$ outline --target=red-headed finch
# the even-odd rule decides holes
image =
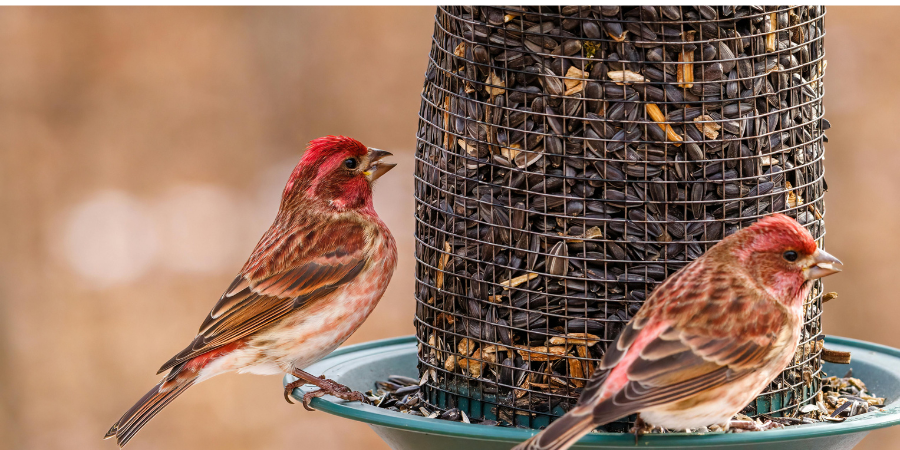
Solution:
[[[110,428],[104,438],[115,438],[122,447],[159,411],[192,385],[225,372],[265,374],[293,373],[300,381],[285,388],[285,399],[299,385],[310,382],[321,389],[304,397],[304,407],[313,397],[329,394],[348,400],[364,400],[363,395],[336,383],[307,373],[302,370],[331,352],[347,339],[365,320],[385,292],[396,265],[397,253],[394,239],[373,208],[372,183],[395,165],[381,161],[391,153],[370,148],[351,138],[330,136],[312,140],[287,182],[276,218],[236,277],[200,326],[199,333],[187,347],[164,364],[158,372],[169,371],[162,381],[149,391]]]
[[[809,293],[814,280],[841,271],[841,261],[819,248],[807,230],[786,215],[774,214],[722,240],[703,255],[671,276],[659,286],[606,351],[594,376],[586,385],[576,406],[537,435],[517,446],[517,450],[563,450],[596,427],[635,413],[649,425],[679,430],[728,423],[729,419],[756,397],[790,362],[799,343],[803,318],[802,303]]]

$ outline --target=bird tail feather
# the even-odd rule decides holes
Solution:
[[[170,388],[163,388],[164,384],[172,382],[167,377],[149,391],[114,424],[105,435],[104,439],[115,437],[119,447],[125,446],[138,431],[151,419],[173,400],[195,383],[195,377],[178,382]]]
[[[598,426],[593,415],[589,413],[581,415],[569,413],[556,420],[537,435],[518,445],[512,450],[564,450],[570,447],[582,437]]]

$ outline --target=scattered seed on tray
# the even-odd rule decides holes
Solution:
[[[787,416],[775,417],[763,414],[755,418],[739,413],[733,418],[727,431],[719,424],[688,431],[692,433],[728,432],[735,433],[783,428],[789,426],[822,422],[843,422],[846,418],[880,410],[886,400],[869,392],[862,380],[852,377],[852,370],[842,377],[831,376],[824,378],[822,391],[816,397],[814,402],[806,404]],[[511,426],[510,422],[491,420],[478,420],[467,417],[465,413],[456,408],[442,409],[427,402],[424,397],[418,380],[408,377],[393,375],[382,381],[376,381],[375,388],[366,392],[367,399],[377,407],[421,417],[492,426]],[[647,427],[646,433],[682,432],[686,430],[671,430]]]

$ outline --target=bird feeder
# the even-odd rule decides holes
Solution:
[[[443,408],[458,408],[471,417],[531,428],[543,427],[574,404],[605,350],[658,284],[728,235],[774,212],[790,215],[807,228],[821,248],[825,232],[824,131],[830,126],[823,117],[824,7],[814,6],[634,6],[492,7],[439,6],[422,97],[416,156],[416,327],[418,369],[428,401]],[[805,320],[800,347],[791,364],[745,412],[777,416],[798,410],[819,392],[821,380],[821,280],[804,303]],[[626,431],[626,421],[604,426],[607,431]]]
[[[679,431],[642,436],[640,448],[725,450],[738,447],[744,450],[795,450],[799,448],[813,448],[819,450],[845,450],[857,445],[871,430],[900,424],[900,350],[866,342],[828,336],[824,342],[836,351],[852,352],[853,358],[849,365],[853,373],[879,389],[887,399],[879,411],[850,417],[840,423],[816,423],[760,432],[740,433],[687,433]],[[317,410],[341,417],[366,423],[394,450],[416,450],[425,449],[442,450],[459,449],[462,445],[471,450],[508,450],[534,435],[535,431],[516,427],[485,426],[410,415],[356,402],[348,402],[329,396],[313,399],[311,405]],[[308,369],[313,373],[321,374],[355,390],[363,391],[372,388],[376,382],[398,375],[413,377],[417,374],[418,343],[415,337],[410,336],[360,344],[340,349]],[[573,450],[602,449],[635,449],[634,438],[631,434],[598,432],[587,435],[573,446]],[[824,363],[822,368],[829,373],[843,373],[848,370],[848,365]],[[296,390],[294,397],[299,401],[307,390],[315,390],[313,385]],[[296,380],[293,376],[285,375],[284,384]]]

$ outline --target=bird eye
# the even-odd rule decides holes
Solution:
[[[349,169],[354,169],[356,168],[358,164],[357,160],[353,158],[350,158],[344,161],[345,168],[346,167]]]
[[[794,251],[787,251],[783,253],[783,258],[789,262],[793,262],[797,260],[798,258],[798,253]]]

